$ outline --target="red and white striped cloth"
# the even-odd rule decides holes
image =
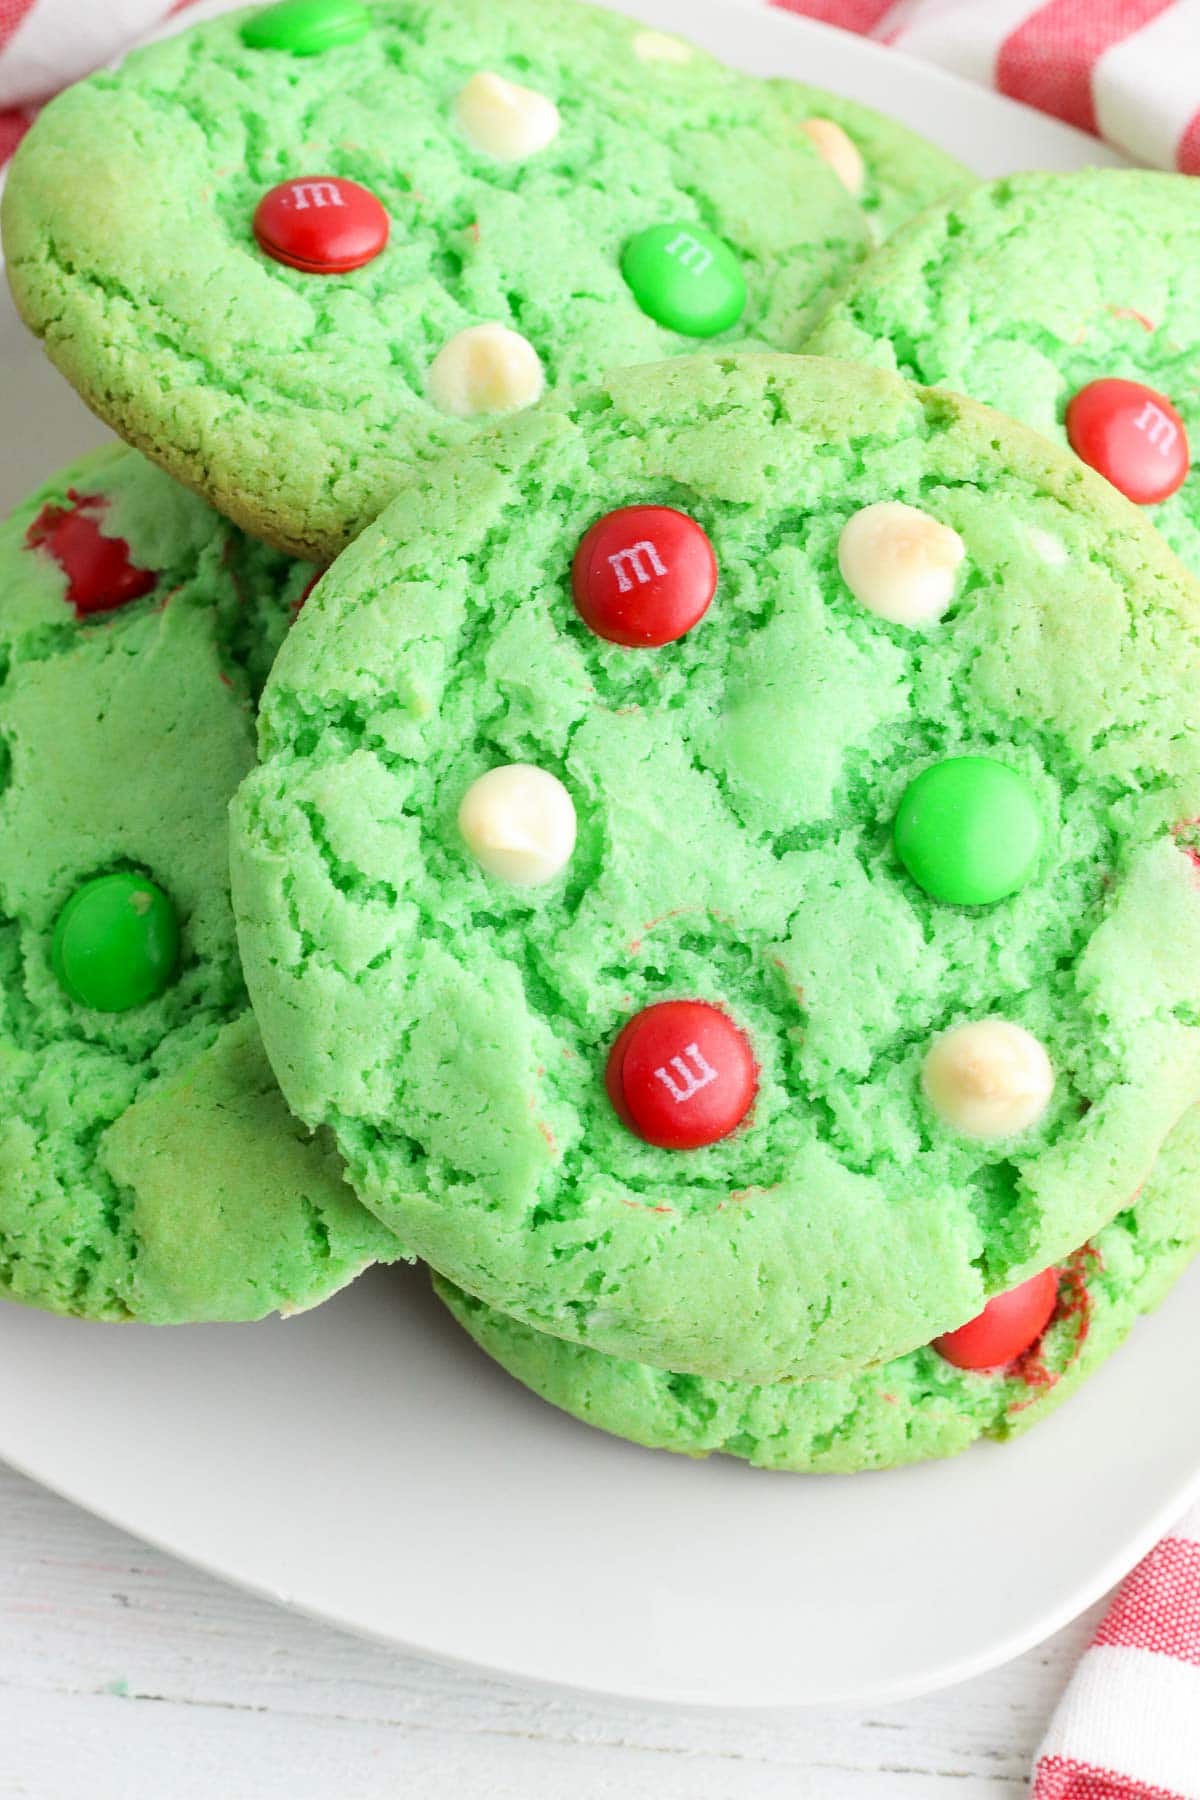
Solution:
[[[1103,137],[1140,163],[1200,174],[1200,0],[978,0],[772,0],[783,9],[878,39]]]
[[[1122,1584],[1071,1681],[1041,1747],[1035,1767],[1031,1800],[1200,1800],[1200,1509],[1198,1505],[1152,1550]]]
[[[1200,0],[924,0],[773,0],[784,9],[879,39],[1028,103],[1105,138],[1140,162],[1200,174]],[[188,0],[0,0],[0,167],[11,154],[39,104],[67,82],[116,56],[127,44],[153,30]]]
[[[62,87],[118,56],[128,45],[151,33],[189,0],[0,0],[0,168],[11,156],[40,105]]]
[[[1200,0],[975,0],[773,0],[785,9],[881,39],[1104,136],[1138,160],[1200,174]],[[1037,1760],[1031,1800],[1200,1800],[1200,1513],[1199,1506],[1126,1579],[1066,1691]],[[10,155],[41,102],[70,81],[116,57],[127,44],[153,31],[192,0],[0,0],[0,167]]]

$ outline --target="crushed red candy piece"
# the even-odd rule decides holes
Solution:
[[[80,618],[112,611],[149,593],[157,583],[157,574],[134,565],[125,539],[104,535],[100,527],[108,503],[102,495],[82,495],[69,489],[70,506],[47,503],[26,531],[26,543],[32,548],[43,548],[57,561],[69,580],[65,598]]]

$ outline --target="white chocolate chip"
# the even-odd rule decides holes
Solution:
[[[915,627],[937,620],[953,598],[957,571],[966,553],[960,535],[921,510],[900,502],[878,502],[859,511],[848,520],[839,538],[838,559],[843,578],[862,606],[891,622]]]
[[[1068,551],[1061,539],[1043,528],[1030,526],[1026,529],[1029,542],[1042,561],[1051,566],[1062,566],[1068,561]]]
[[[690,61],[693,53],[692,46],[679,38],[652,30],[636,32],[631,43],[635,54],[641,61],[684,64]]]
[[[842,127],[832,120],[819,117],[811,117],[801,122],[800,128],[810,140],[818,153],[852,196],[861,196],[865,183],[865,165],[860,151]]]
[[[475,146],[500,162],[512,162],[526,158],[545,148],[560,133],[560,115],[554,102],[540,92],[512,83],[494,72],[482,71],[472,76],[458,93],[454,108],[459,125]]]
[[[458,814],[458,826],[469,850],[486,872],[516,887],[538,886],[554,878],[569,861],[576,841],[576,813],[567,788],[552,774],[534,765],[516,763],[493,768],[474,782],[463,797]]]
[[[437,408],[455,417],[468,418],[479,414],[508,412],[530,406],[539,399],[544,387],[544,375],[538,355],[526,338],[497,322],[467,328],[454,336],[442,348],[428,370],[428,395]]]
[[[1004,1138],[1026,1129],[1041,1117],[1050,1101],[1055,1079],[1047,1053],[1039,1040],[1022,1027],[996,1016],[954,1027],[935,1041],[923,1060],[922,1087],[934,1111],[956,1131],[973,1138]]]

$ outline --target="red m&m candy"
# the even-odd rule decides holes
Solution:
[[[1190,457],[1186,431],[1182,418],[1168,399],[1151,388],[1129,380],[1112,378],[1096,381],[1082,388],[1071,401],[1066,412],[1066,428],[1070,444],[1077,454],[1131,500],[1143,505],[1165,500],[1181,486],[1189,470]]]
[[[80,495],[69,489],[70,506],[47,504],[26,530],[27,545],[45,548],[69,577],[66,598],[80,618],[111,611],[150,592],[157,583],[156,573],[138,567],[130,560],[129,547],[123,538],[104,536],[99,527],[108,502],[101,495]]]
[[[714,1143],[730,1134],[745,1118],[757,1091],[757,1068],[747,1037],[721,1009],[706,1002],[679,999],[651,1005],[628,1021],[611,1048],[606,1070],[606,1088],[616,1112],[628,1129],[649,1143],[667,1149],[691,1149]]]
[[[1058,1272],[1050,1267],[1007,1292],[996,1295],[975,1319],[934,1341],[933,1348],[946,1360],[960,1369],[980,1371],[997,1368],[1014,1361],[1036,1342],[1052,1319],[1057,1302]]]
[[[694,519],[673,508],[636,504],[609,512],[596,521],[581,540],[571,568],[575,605],[586,624],[601,638],[629,647],[655,647],[680,638],[699,621],[714,598],[718,574],[715,554],[706,533]]]
[[[261,248],[275,260],[306,272],[327,274],[347,272],[368,263],[386,247],[390,223],[385,208],[373,192],[350,179],[322,175],[297,177],[272,188],[261,198],[254,216],[254,234]]]

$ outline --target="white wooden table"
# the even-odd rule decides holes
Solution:
[[[0,1465],[0,1795],[49,1800],[504,1800],[863,1800],[1016,1800],[1026,1789],[1031,1752],[1100,1609],[1008,1667],[938,1696],[863,1712],[689,1713],[561,1696],[457,1671],[346,1636],[226,1587],[102,1524]]]

